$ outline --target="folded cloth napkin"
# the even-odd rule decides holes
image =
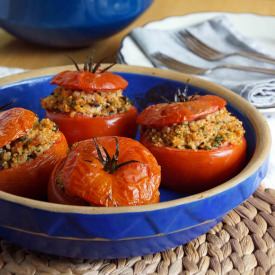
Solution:
[[[185,63],[195,66],[209,68],[225,63],[268,68],[275,69],[275,64],[266,63],[238,56],[232,56],[225,59],[213,62],[204,59],[191,52],[178,37],[179,32],[185,29],[180,28],[169,30],[160,30],[149,28],[136,28],[129,35],[150,62],[157,67],[166,68],[161,64],[156,62],[150,57],[158,51]],[[275,107],[275,77],[272,78],[270,75],[225,69],[219,69],[201,77],[220,84],[229,88],[241,95],[257,107]],[[268,51],[251,39],[244,36],[233,25],[226,15],[221,15],[195,25],[187,27],[185,30],[187,30],[200,40],[211,47],[223,52],[251,51],[268,55],[275,58],[275,55],[270,54]]]
[[[2,67],[0,65],[0,77],[4,77],[12,74],[19,73],[24,71],[25,70],[20,68],[16,68]]]

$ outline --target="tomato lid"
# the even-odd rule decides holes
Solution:
[[[110,92],[115,91],[121,89],[125,89],[129,83],[125,79],[118,75],[110,72],[101,72],[103,73],[98,72],[94,73],[89,71],[80,70],[82,71],[64,71],[60,73],[53,77],[51,84],[55,84],[68,89],[75,90],[80,90],[89,93],[99,90],[110,91]]]
[[[218,96],[210,95],[196,97],[192,100],[184,102],[166,103],[151,105],[141,112],[137,119],[137,123],[145,126],[152,127],[162,127],[180,123],[186,121],[193,121],[204,117],[209,114],[213,113],[221,109],[226,106],[226,101]]]
[[[31,111],[21,108],[14,108],[1,112],[0,113],[0,148],[21,137],[25,135],[27,131],[31,129],[36,121],[38,120],[37,116]]]

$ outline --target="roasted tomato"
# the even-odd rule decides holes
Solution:
[[[28,110],[21,108],[14,108],[1,112],[0,115],[0,148],[11,142],[16,139],[21,137],[26,134],[27,131],[32,128],[34,124],[37,120],[37,116],[32,112]]]
[[[207,95],[205,96],[196,97],[192,100],[183,102],[166,103],[154,105],[148,107],[138,116],[137,123],[147,127],[153,127],[160,128],[165,126],[169,126],[173,124],[189,121],[197,120],[206,116],[207,115],[219,110],[226,106],[226,101],[217,96]]]
[[[154,203],[159,201],[160,168],[152,154],[141,144],[137,141],[123,137],[99,137],[101,138],[87,140],[74,144],[71,151],[65,161],[59,163],[55,168],[51,176],[48,189],[48,197],[49,201],[57,203],[82,205],[88,204],[96,206],[116,206],[139,205]]]
[[[188,101],[154,105],[147,108],[140,114],[137,121],[141,126],[142,130],[141,137],[141,143],[150,150],[157,160],[162,169],[162,185],[179,192],[188,193],[199,192],[213,187],[235,176],[244,166],[246,159],[246,141],[244,137],[244,130],[240,121],[227,111],[225,107],[226,103],[222,98],[215,96],[207,95],[205,96],[195,96]]]
[[[46,198],[47,190],[47,184],[52,170],[57,162],[65,157],[67,153],[68,147],[66,140],[63,134],[56,129],[52,130],[47,128],[55,124],[46,119],[40,122],[35,114],[31,111],[20,108],[13,108],[6,111],[0,112],[0,190],[21,196],[40,199]],[[49,138],[55,137],[50,146],[45,143],[48,133],[52,133]]]
[[[60,129],[64,134],[70,144],[78,141],[101,136],[120,136],[135,137],[137,125],[136,127],[137,110],[127,97],[123,96],[123,91],[128,85],[127,81],[118,75],[107,71],[110,67],[110,65],[101,71],[99,63],[94,65],[90,62],[87,62],[81,71],[76,63],[77,71],[64,71],[53,77],[51,83],[58,85],[51,95],[42,100],[42,106],[46,111],[46,116],[57,123]]]
[[[94,91],[103,90],[109,92],[113,92],[119,89],[124,89],[128,86],[128,82],[124,79],[118,75],[114,74],[110,72],[92,72],[83,70],[81,71],[65,71],[60,73],[53,78],[51,82],[52,83],[70,90],[84,91],[88,93],[93,93]]]
[[[140,142],[149,149],[156,158],[159,164],[162,168],[162,185],[179,192],[188,193],[193,193],[203,191],[213,187],[229,179],[237,174],[244,165],[246,158],[246,141],[243,137],[243,141],[239,144],[222,146],[216,149],[210,150],[205,150],[179,149],[166,147],[156,146],[149,142],[143,137]]]
[[[128,112],[107,116],[89,117],[84,115],[78,114],[73,117],[71,117],[63,113],[53,112],[46,111],[46,116],[53,121],[58,125],[60,130],[64,133],[69,144],[72,144],[78,141],[84,140],[93,137],[108,136],[112,136],[116,135],[119,136],[134,137],[136,133],[136,127],[137,110],[134,106],[127,111]]]
[[[89,203],[79,197],[68,194],[68,192],[65,192],[64,186],[62,182],[60,180],[60,176],[62,172],[61,170],[64,165],[65,160],[61,160],[55,167],[52,172],[51,175],[48,186],[48,201],[61,204],[74,205],[80,205],[82,206],[89,205]]]

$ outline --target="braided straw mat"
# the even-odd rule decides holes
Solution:
[[[65,258],[49,256],[44,254],[35,253],[19,248],[4,241],[1,242],[0,266],[0,275],[23,274],[21,275],[72,274],[94,275],[143,274],[169,274],[173,275],[180,274],[233,274],[275,274],[275,190],[260,188],[248,200],[225,216],[222,222],[217,225],[206,234],[200,236],[189,243],[164,252],[146,256],[115,260],[74,260]]]

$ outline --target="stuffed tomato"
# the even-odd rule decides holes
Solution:
[[[0,113],[0,190],[26,197],[41,199],[45,198],[47,193],[47,184],[51,173],[56,163],[65,157],[67,153],[68,147],[65,137],[57,128],[54,122],[47,119],[39,121],[37,116],[31,111],[21,108],[13,108]]]
[[[58,203],[76,205],[113,206],[141,205],[159,202],[160,168],[156,160],[149,150],[137,141],[123,137],[101,137],[75,143],[72,148],[66,159],[57,164],[51,176],[48,188],[48,201]]]
[[[177,191],[190,193],[199,192],[213,187],[229,179],[234,176],[243,168],[246,158],[246,141],[244,137],[245,130],[239,120],[226,110],[226,101],[217,96],[206,95],[204,96],[196,96],[190,97],[182,102],[166,103],[149,106],[139,116],[137,121],[141,126],[141,142],[153,153],[162,169],[162,185]]]
[[[46,111],[46,116],[55,122],[66,137],[67,141],[71,144],[78,141],[101,136],[119,136],[134,137],[136,132],[136,124],[137,110],[132,104],[128,98],[123,95],[123,91],[128,85],[127,81],[118,75],[107,71],[110,66],[100,71],[99,64],[94,65],[90,62],[85,64],[83,70],[80,70],[78,66],[76,71],[65,71],[60,73],[53,78],[51,83],[58,85],[50,96],[42,99],[42,106]]]

